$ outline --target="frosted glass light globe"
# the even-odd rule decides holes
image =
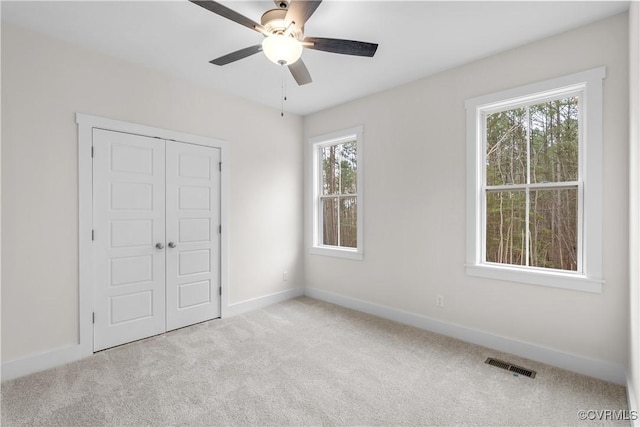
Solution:
[[[294,63],[300,58],[303,48],[303,47],[298,40],[292,37],[279,34],[273,34],[263,39],[262,46],[263,50],[268,59],[277,64],[284,65],[289,65]]]

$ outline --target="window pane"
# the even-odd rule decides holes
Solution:
[[[486,261],[491,262],[522,265],[526,265],[526,253],[525,249],[526,239],[526,196],[524,191],[499,191],[499,192],[486,192]]]
[[[329,146],[321,147],[322,169],[322,195],[345,194],[355,194],[357,191],[357,145],[355,140],[347,143],[336,144]]]
[[[357,201],[356,197],[344,197],[340,199],[340,246],[344,247],[355,248],[357,247]]]
[[[322,194],[327,195],[338,194],[340,190],[340,186],[339,182],[340,178],[339,150],[337,145],[331,145],[331,146],[320,147],[322,166]]]
[[[487,144],[486,161],[487,185],[521,184],[526,183],[527,157],[527,113],[525,108],[519,108],[489,115],[486,120]]]
[[[578,177],[578,140],[579,106],[577,97],[571,97],[552,101],[536,105],[530,107],[531,139],[531,182],[537,183],[544,182],[557,182],[576,181]]]
[[[339,145],[339,151],[341,159],[340,162],[340,190],[341,194],[355,194],[357,191],[357,170],[356,141],[352,141]]]
[[[338,198],[321,198],[322,208],[323,234],[322,245],[338,246],[339,241],[338,238],[339,210]]]
[[[577,206],[578,194],[577,187],[568,189],[556,189],[532,191],[530,197],[530,225],[531,239],[530,262],[531,266],[577,271],[577,232],[578,210]]]

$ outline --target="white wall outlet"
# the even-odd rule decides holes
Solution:
[[[288,279],[288,273],[289,272],[285,271],[283,273],[283,281],[287,281]]]
[[[440,294],[439,293],[436,297],[436,306],[439,307],[444,307],[444,296]]]

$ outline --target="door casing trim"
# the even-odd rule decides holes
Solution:
[[[220,220],[222,231],[220,238],[220,284],[222,292],[221,299],[221,317],[226,317],[228,310],[228,280],[229,216],[228,211],[230,167],[229,144],[223,140],[106,118],[82,113],[76,113],[76,122],[78,126],[78,257],[79,264],[78,313],[78,341],[81,358],[93,354],[94,261],[91,235],[93,228],[93,207],[92,162],[91,153],[93,128],[95,128],[121,132],[211,147],[219,148],[222,164],[220,182]]]

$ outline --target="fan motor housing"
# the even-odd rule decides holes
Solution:
[[[287,28],[285,24],[285,18],[287,14],[287,9],[272,9],[265,12],[261,18],[261,25],[271,34],[279,34],[284,33]],[[303,29],[292,28],[291,35],[298,40],[302,40],[303,36]]]

